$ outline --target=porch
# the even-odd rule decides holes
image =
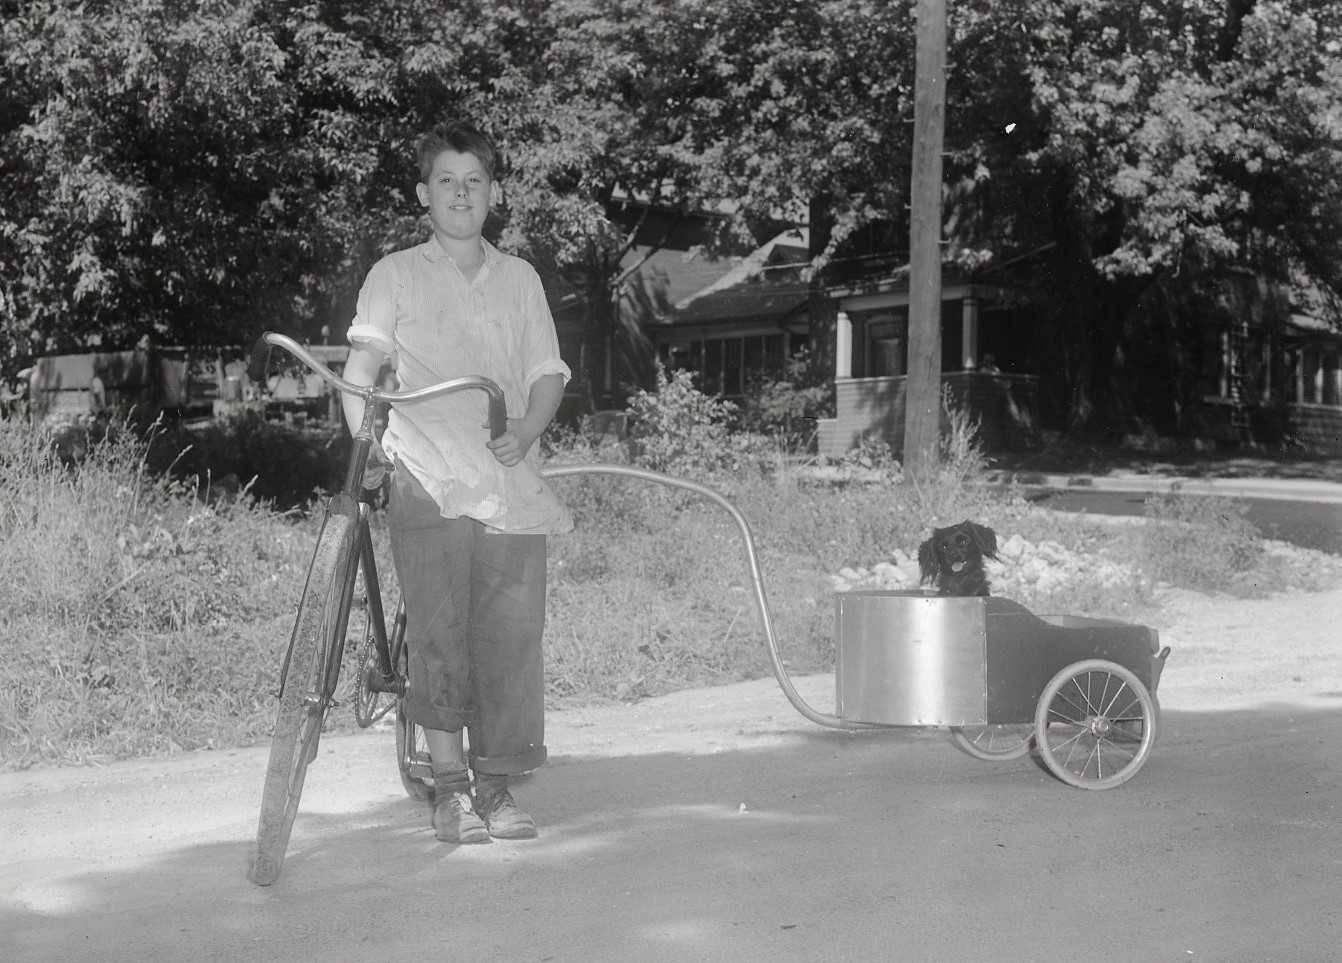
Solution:
[[[1023,328],[1029,321],[1007,305],[997,288],[954,282],[943,288],[941,327],[943,388],[950,394],[951,403],[978,421],[980,442],[985,451],[1002,451],[1028,447],[1038,426],[1038,377],[1028,369]],[[882,439],[897,452],[902,450],[907,385],[908,291],[900,285],[889,289],[838,294],[835,361],[835,417],[819,421],[817,441],[818,454],[839,458],[867,437]]]

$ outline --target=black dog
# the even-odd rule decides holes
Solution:
[[[934,529],[932,537],[921,544],[918,553],[922,583],[933,583],[941,596],[989,596],[990,590],[983,563],[984,557],[997,559],[997,534],[990,528],[967,520],[956,525]]]

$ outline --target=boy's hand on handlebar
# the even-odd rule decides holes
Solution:
[[[486,443],[496,460],[506,467],[513,467],[522,461],[534,442],[536,437],[527,430],[523,420],[510,418],[507,422],[508,430],[501,436]]]

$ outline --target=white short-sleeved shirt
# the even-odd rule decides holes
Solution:
[[[472,374],[490,378],[502,386],[510,419],[523,416],[533,384],[544,375],[559,374],[567,381],[572,373],[560,356],[557,336],[539,276],[528,261],[503,253],[483,240],[486,261],[470,282],[434,238],[425,243],[384,257],[371,268],[360,291],[355,316],[346,334],[351,344],[372,346],[391,356],[402,391]],[[506,469],[488,452],[487,396],[473,389],[426,401],[394,406],[382,442],[383,449],[408,469],[440,507],[444,517],[468,516],[504,532],[556,533],[572,529],[571,516],[538,473],[535,447],[520,464]]]

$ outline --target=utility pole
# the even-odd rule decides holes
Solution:
[[[904,469],[917,480],[929,479],[938,462],[941,398],[941,245],[943,148],[945,111],[946,0],[916,0],[916,49],[910,219],[909,327],[903,451]]]

